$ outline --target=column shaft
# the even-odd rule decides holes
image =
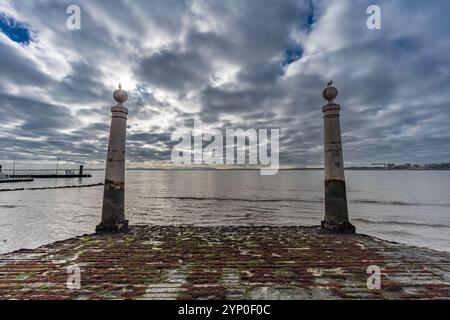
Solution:
[[[112,113],[111,125],[109,142],[105,178],[104,193],[101,224],[97,228],[96,232],[119,232],[128,230],[128,222],[125,218],[125,158],[126,138],[127,120],[128,110],[122,106],[119,105],[111,109]]]
[[[344,168],[344,164],[342,147],[340,123],[340,105],[330,102],[323,108],[324,118],[324,135],[325,169],[325,218],[322,224],[323,229],[335,233],[355,233],[355,227],[349,223],[346,188]]]

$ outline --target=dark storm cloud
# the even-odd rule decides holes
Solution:
[[[2,119],[0,126],[0,132],[3,137],[0,141],[0,147],[2,151],[2,156],[7,156],[12,157],[16,154],[24,155],[28,154],[38,157],[49,156],[57,150],[71,149],[73,145],[73,139],[62,133],[61,130],[69,129],[71,125],[77,125],[77,122],[72,120],[69,112],[65,107],[44,103],[38,101],[1,94],[0,99],[2,106],[0,110],[0,119]]]
[[[72,72],[70,73],[60,81],[54,84],[50,91],[61,100],[63,101],[82,104],[94,101],[108,101],[111,96],[111,90],[105,87],[101,79],[105,75],[95,65],[91,65],[85,62],[80,62],[78,63],[74,63],[72,67]]]
[[[0,83],[9,83],[17,85],[25,85],[44,86],[50,82],[49,76],[39,70],[35,62],[30,60],[23,56],[21,52],[15,48],[5,44],[4,42],[0,41],[0,67],[2,79],[0,79]]]
[[[82,30],[71,31],[66,28],[66,8],[72,1],[20,1],[0,4],[0,10],[33,31],[33,40],[25,46],[0,33],[0,118],[0,146],[3,157],[49,158],[62,154],[85,160],[103,160],[106,152],[113,90],[121,80],[131,96],[126,104],[130,111],[127,153],[132,162],[170,160],[172,132],[181,127],[191,127],[194,119],[200,119],[210,128],[281,128],[281,161],[290,163],[321,164],[323,150],[322,105],[321,93],[326,83],[332,78],[340,91],[337,102],[341,103],[345,156],[348,163],[364,164],[381,161],[449,161],[450,139],[450,94],[448,90],[450,63],[449,21],[446,16],[450,3],[442,1],[395,0],[379,3],[382,10],[382,30],[371,31],[366,28],[366,9],[374,1],[360,0],[350,2],[337,0],[247,1],[160,0],[156,1],[79,1],[82,11]]]
[[[140,62],[136,71],[138,77],[142,80],[170,90],[181,91],[192,89],[198,86],[204,85],[208,82],[210,66],[206,60],[196,51],[178,52],[168,50],[164,50],[144,59]]]
[[[67,108],[63,107],[31,100],[26,98],[15,97],[15,96],[2,94],[0,98],[2,102],[1,114],[2,124],[18,122],[22,123],[17,128],[31,135],[39,135],[42,133],[46,134],[58,129],[63,129],[68,127],[68,125],[72,123],[70,114]]]

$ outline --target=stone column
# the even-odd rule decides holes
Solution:
[[[111,109],[112,115],[106,168],[102,215],[102,222],[96,227],[96,232],[101,233],[109,233],[124,232],[128,231],[128,222],[125,218],[124,205],[125,199],[125,156],[127,121],[128,111],[123,104],[128,98],[127,93],[121,89],[119,84],[119,89],[115,91],[113,95],[118,104]]]
[[[325,218],[322,222],[322,228],[327,231],[333,233],[355,233],[355,227],[349,222],[348,213],[344,167],[340,123],[340,106],[332,101],[338,96],[338,90],[332,86],[332,80],[323,93],[323,97],[329,102],[323,107],[324,121],[324,140],[325,162]]]

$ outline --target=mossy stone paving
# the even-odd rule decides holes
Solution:
[[[392,243],[361,235],[329,235],[314,227],[241,227],[133,226],[127,235],[87,235],[52,244],[33,250],[22,250],[0,256],[0,298],[5,299],[436,299],[450,299],[450,254]],[[381,290],[369,290],[366,284],[368,276],[366,270],[369,265],[376,265],[382,268]],[[66,283],[68,277],[67,268],[77,264],[81,270],[81,290],[68,290]]]

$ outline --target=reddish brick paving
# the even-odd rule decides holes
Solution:
[[[134,226],[131,232],[125,235],[87,235],[52,244],[33,250],[23,250],[0,256],[0,298],[7,299],[433,299],[450,299],[450,254],[391,243],[361,235],[326,235],[318,228],[296,227],[221,227],[217,228]],[[369,290],[366,285],[367,277],[366,270],[369,265],[376,265],[382,268],[381,290]],[[67,288],[67,267],[77,265],[81,268],[81,290],[71,290]]]

